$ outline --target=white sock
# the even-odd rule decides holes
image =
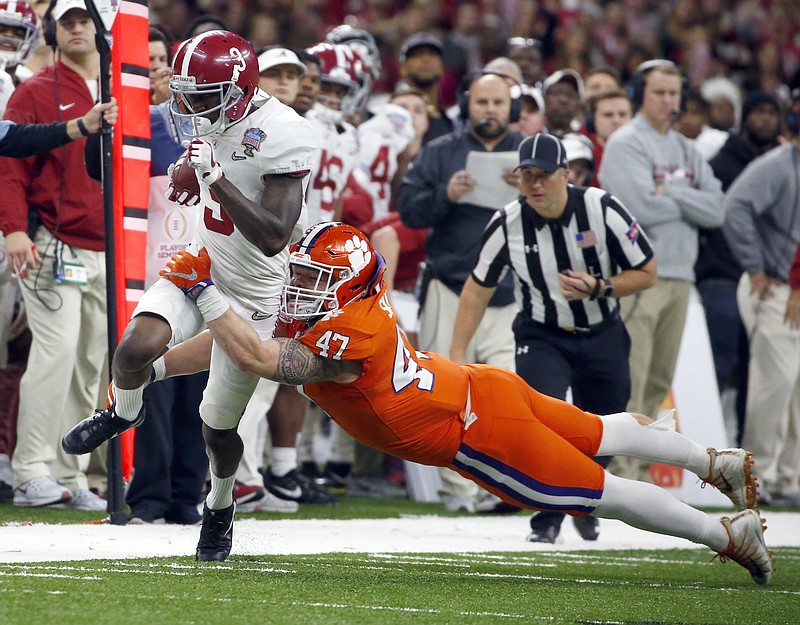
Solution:
[[[642,426],[630,413],[624,412],[600,416],[603,426],[603,433],[597,456],[624,455],[667,464],[687,469],[701,477],[709,475],[710,458],[706,448],[677,432],[671,429],[666,429],[661,425]]]
[[[210,481],[211,487],[206,499],[206,503],[209,509],[218,510],[229,507],[233,502],[233,489],[235,482],[235,474],[226,478],[220,478],[210,471]]]
[[[709,547],[716,552],[725,549],[729,543],[729,537],[724,527],[719,520],[678,500],[667,491],[653,484],[620,478],[606,472],[604,491],[599,504],[593,513],[595,517],[618,519],[634,527],[657,533],[681,537]]]
[[[330,425],[330,437],[329,435],[330,446],[329,461],[342,464],[353,464],[355,457],[355,440],[348,434],[336,423],[332,421]]]
[[[122,389],[117,386],[115,382],[111,382],[115,401],[115,412],[117,416],[128,421],[135,421],[143,404],[142,398],[144,386],[131,389]]]
[[[293,447],[289,448],[285,447],[272,447],[270,470],[274,476],[279,477],[286,475],[292,470],[297,468],[297,450]]]

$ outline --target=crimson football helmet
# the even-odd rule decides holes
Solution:
[[[287,317],[300,320],[314,319],[377,292],[376,288],[380,285],[385,268],[385,261],[373,248],[367,236],[354,227],[340,222],[322,222],[308,229],[301,238],[290,247],[288,274],[282,292],[281,313]]]
[[[24,62],[38,45],[40,25],[39,18],[32,8],[24,0],[0,0],[0,25],[9,26],[17,31],[20,36],[14,37],[6,35],[0,36],[0,69],[17,65]]]
[[[168,86],[174,95],[170,103],[171,113],[180,130],[193,137],[200,137],[223,131],[229,122],[241,119],[247,112],[249,104],[255,94],[259,80],[257,57],[251,44],[238,35],[227,31],[213,30],[201,34],[182,43],[173,59],[173,74]]]
[[[369,90],[369,77],[363,61],[358,53],[350,47],[341,44],[319,43],[306,51],[315,55],[320,59],[320,80],[322,84],[322,91],[318,97],[318,105],[322,106],[331,117],[337,123],[359,109],[366,101],[366,94],[363,89]],[[332,90],[340,91],[340,95],[333,96]]]
[[[332,28],[325,36],[325,43],[342,44],[350,47],[358,53],[362,60],[373,81],[378,80],[381,74],[382,68],[380,53],[374,36],[368,31],[345,24]]]

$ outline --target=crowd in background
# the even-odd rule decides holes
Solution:
[[[559,137],[567,148],[571,183],[604,186],[598,175],[609,136],[636,114],[628,87],[643,62],[666,58],[682,70],[683,109],[676,112],[673,128],[687,138],[705,164],[723,183],[711,182],[717,218],[690,222],[713,261],[726,258],[722,271],[702,277],[727,279],[727,289],[716,280],[702,295],[711,326],[714,304],[724,301],[728,312],[743,268],[724,246],[721,196],[748,162],[793,135],[785,125],[793,90],[800,87],[800,14],[789,0],[677,0],[673,2],[576,0],[391,1],[259,0],[224,1],[150,0],[150,21],[162,31],[153,38],[164,51],[150,58],[152,103],[162,107],[152,120],[177,155],[179,143],[167,120],[169,61],[174,45],[209,28],[224,28],[244,36],[259,53],[259,70],[278,98],[307,118],[331,69],[319,44],[342,23],[373,35],[377,58],[364,60],[364,73],[371,72],[369,104],[329,126],[352,162],[340,174],[332,196],[314,200],[326,218],[340,218],[364,229],[389,261],[394,300],[406,330],[423,348],[448,353],[450,338],[442,332],[443,314],[437,311],[436,348],[417,321],[416,275],[427,234],[429,268],[441,250],[436,241],[448,239],[428,206],[404,210],[398,205],[416,189],[424,168],[404,178],[408,166],[438,136],[460,137],[482,119],[464,93],[471,88],[507,91],[521,110],[508,120],[502,150],[516,151],[523,138],[542,131]],[[396,495],[404,480],[398,464],[357,450],[321,415],[309,409],[298,455],[282,444],[262,461],[266,412],[273,403],[274,392],[256,406],[250,432],[260,440],[245,455],[253,465],[237,474],[236,502],[254,509],[289,512],[298,509],[279,501],[288,489],[299,488],[292,501],[332,504],[358,476],[382,478],[381,487],[363,480],[361,493]],[[151,498],[162,500],[159,509],[143,507],[135,517],[141,522],[199,522],[194,506],[201,501],[203,462],[185,477],[155,488],[134,479],[129,505]],[[391,147],[392,163],[384,205],[373,201],[364,147],[344,144],[358,135],[345,121],[358,125],[362,146],[387,130],[367,120],[379,120],[388,101],[410,112],[394,130],[406,140]],[[18,487],[3,455],[12,456],[17,389],[24,363],[18,304],[13,318],[11,361],[0,381],[8,401],[1,409],[0,482],[7,482],[5,499]],[[732,442],[740,440],[745,428],[747,385],[747,335],[734,315],[735,356],[716,352],[730,349],[730,333],[714,345],[720,390],[738,388],[739,407],[729,433]],[[461,240],[448,253],[462,255],[456,277],[439,274],[440,296],[456,298],[474,264],[488,211],[477,207],[469,243]],[[448,510],[501,511],[498,500],[452,485],[444,475],[442,496]],[[176,465],[173,446],[156,445],[147,452],[147,430],[142,429],[140,458],[147,457],[162,480]],[[743,136],[748,153],[730,180],[722,180],[720,156]],[[776,475],[772,467],[772,484],[789,503],[798,503],[798,476]],[[327,466],[316,466],[311,448],[321,426],[333,442]],[[495,351],[506,351],[508,368],[513,369],[514,337],[491,334],[487,339]],[[692,252],[684,258],[682,301],[694,280]],[[72,491],[102,492],[102,479],[87,483],[81,473]],[[153,171],[154,187],[163,195],[167,161]],[[640,221],[638,201],[628,201],[623,190],[611,189]],[[480,83],[474,76],[485,69],[509,80]],[[64,488],[51,504],[81,506]],[[515,313],[510,278],[503,306],[510,306],[506,332]],[[771,115],[772,128],[752,128],[756,115]],[[788,270],[797,245],[787,245],[781,267]],[[143,400],[167,413],[175,407],[158,408],[155,385]],[[295,93],[278,93],[288,75],[297,85]],[[493,151],[498,144],[483,136],[476,149]],[[794,239],[795,220],[787,221],[785,233],[790,244]],[[298,69],[284,76],[268,70],[295,65]],[[38,69],[48,45],[29,61]],[[195,444],[182,468],[201,453]],[[86,507],[98,510],[104,504],[91,497]],[[788,276],[770,275],[788,290]],[[432,150],[415,164],[429,164]],[[442,300],[454,316],[457,304]],[[167,438],[180,438],[180,430],[169,430]],[[632,171],[622,169],[616,183]],[[74,423],[86,415],[67,415]],[[277,461],[287,465],[276,475]],[[646,468],[636,476],[648,480]],[[791,391],[795,380],[783,382]],[[46,1],[33,6],[46,10]]]
[[[401,43],[414,32],[428,31],[444,42],[446,75],[442,82],[442,100],[447,107],[456,102],[461,77],[505,53],[509,36],[538,41],[543,63],[537,81],[559,69],[573,68],[583,75],[600,65],[612,67],[625,84],[642,60],[665,57],[686,68],[689,84],[697,90],[707,79],[723,75],[745,91],[764,90],[786,100],[791,89],[800,86],[800,17],[792,0],[676,0],[668,3],[652,0],[491,0],[469,1],[447,0],[350,0],[343,2],[327,0],[250,0],[234,1],[196,0],[153,0],[149,3],[152,22],[160,24],[178,41],[200,12],[221,18],[229,29],[249,39],[256,49],[277,44],[303,49],[321,41],[330,28],[345,23],[367,30],[375,36],[384,69],[375,90],[390,93],[399,78],[398,62]]]

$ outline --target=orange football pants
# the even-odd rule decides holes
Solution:
[[[586,515],[596,507],[603,492],[604,469],[591,459],[599,447],[603,426],[599,416],[581,410],[570,404],[534,391],[520,376],[503,369],[482,365],[465,365],[470,381],[471,405],[465,415],[465,429],[460,447],[450,467],[511,504],[535,510],[555,510],[578,516]]]

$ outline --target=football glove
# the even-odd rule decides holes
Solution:
[[[225,313],[229,306],[215,286],[210,274],[211,261],[205,248],[202,248],[196,257],[186,250],[177,253],[167,262],[167,267],[159,272],[161,276],[170,281],[184,292],[188,297],[194,301],[205,320],[210,323]]]
[[[213,147],[209,142],[201,139],[193,139],[189,145],[188,150],[188,162],[190,167],[197,171],[199,180],[209,186],[218,181],[223,175],[222,169],[215,158]]]
[[[159,275],[167,279],[180,289],[190,298],[196,301],[206,288],[214,284],[210,274],[211,261],[205,248],[202,248],[197,257],[185,250],[175,253],[167,263],[167,267],[159,272]]]

